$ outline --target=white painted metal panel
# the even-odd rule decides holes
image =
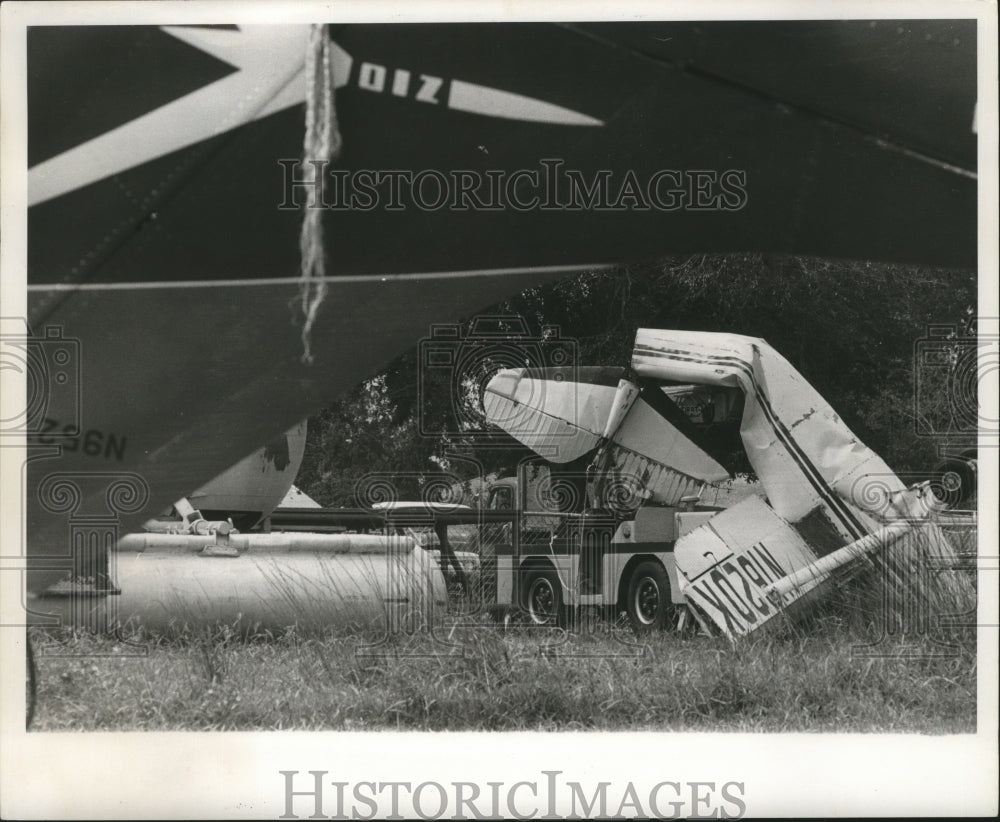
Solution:
[[[746,398],[741,430],[745,450],[774,510],[788,521],[797,521],[821,504],[846,543],[876,529],[879,521],[926,516],[928,508],[915,492],[908,491],[887,464],[866,446],[846,426],[820,394],[788,362],[762,339],[719,333],[642,329],[638,330],[631,365],[642,376],[675,381],[741,388]]]
[[[746,635],[774,619],[783,610],[767,599],[766,590],[772,583],[814,562],[817,556],[793,528],[759,498],[750,498],[718,514],[706,523],[677,540],[674,551],[684,595],[703,610],[729,638]],[[784,604],[789,604],[809,589],[801,587],[796,595],[787,595]]]

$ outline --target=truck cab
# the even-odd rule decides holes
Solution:
[[[691,618],[680,586],[672,549],[678,537],[704,523],[721,509],[697,505],[697,497],[687,497],[679,507],[648,504],[629,509],[589,506],[588,500],[593,484],[585,472],[555,471],[541,460],[522,463],[516,475],[496,480],[488,487],[484,508],[490,511],[510,511],[516,514],[510,522],[494,525],[484,545],[495,558],[495,594],[497,604],[517,610],[536,625],[563,625],[582,607],[596,608],[613,618],[624,612],[636,633],[682,626]]]

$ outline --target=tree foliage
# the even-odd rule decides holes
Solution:
[[[929,470],[940,440],[917,434],[923,416],[925,435],[930,405],[950,403],[953,390],[944,371],[921,371],[915,356],[930,324],[962,324],[976,311],[976,273],[867,262],[749,254],[715,254],[662,259],[593,272],[529,289],[482,313],[523,316],[536,340],[555,327],[560,338],[574,340],[579,365],[628,365],[637,327],[731,332],[764,338],[814,385],[856,434],[901,473]],[[473,459],[487,472],[509,467],[527,452],[503,432],[487,432],[477,418],[478,385],[494,368],[509,364],[510,355],[480,357],[472,377],[457,381],[448,369],[421,367],[421,348],[414,348],[312,420],[300,485],[324,504],[358,504],[354,488],[361,477],[376,472],[399,475],[400,495],[416,494],[431,477],[445,473],[469,476]],[[473,326],[471,318],[460,324],[466,355]],[[916,392],[918,370],[924,383],[919,403]]]

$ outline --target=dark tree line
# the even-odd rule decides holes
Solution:
[[[572,339],[580,365],[628,365],[637,327],[727,332],[762,337],[787,358],[833,406],[848,426],[900,473],[927,471],[933,465],[941,440],[923,434],[962,427],[951,411],[957,390],[974,391],[974,380],[955,388],[955,356],[951,368],[930,369],[916,360],[929,325],[954,324],[958,329],[976,312],[976,273],[864,262],[746,254],[715,254],[663,259],[578,276],[527,290],[481,313],[524,317],[531,339],[541,339],[544,327],[557,327],[559,339]],[[400,498],[419,498],[420,488],[440,474],[471,475],[473,458],[488,472],[508,468],[527,453],[510,438],[481,424],[476,405],[478,386],[496,367],[511,364],[513,345],[492,356],[485,350],[465,349],[467,368],[458,379],[446,368],[421,367],[419,347],[405,353],[384,370],[312,419],[299,486],[327,505],[358,505],[357,482],[374,474],[394,476]],[[461,325],[466,336],[474,329],[470,318]]]

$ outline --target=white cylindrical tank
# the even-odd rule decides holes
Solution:
[[[60,594],[50,593],[32,602],[32,611],[58,616],[64,624],[96,630],[138,627],[160,632],[221,623],[238,626],[241,630],[342,627],[416,631],[439,620],[447,605],[447,590],[435,555],[421,548],[408,536],[293,534],[233,534],[228,541],[209,536],[134,534],[123,538],[109,556],[109,573],[120,594],[99,594],[80,586],[65,586]]]

